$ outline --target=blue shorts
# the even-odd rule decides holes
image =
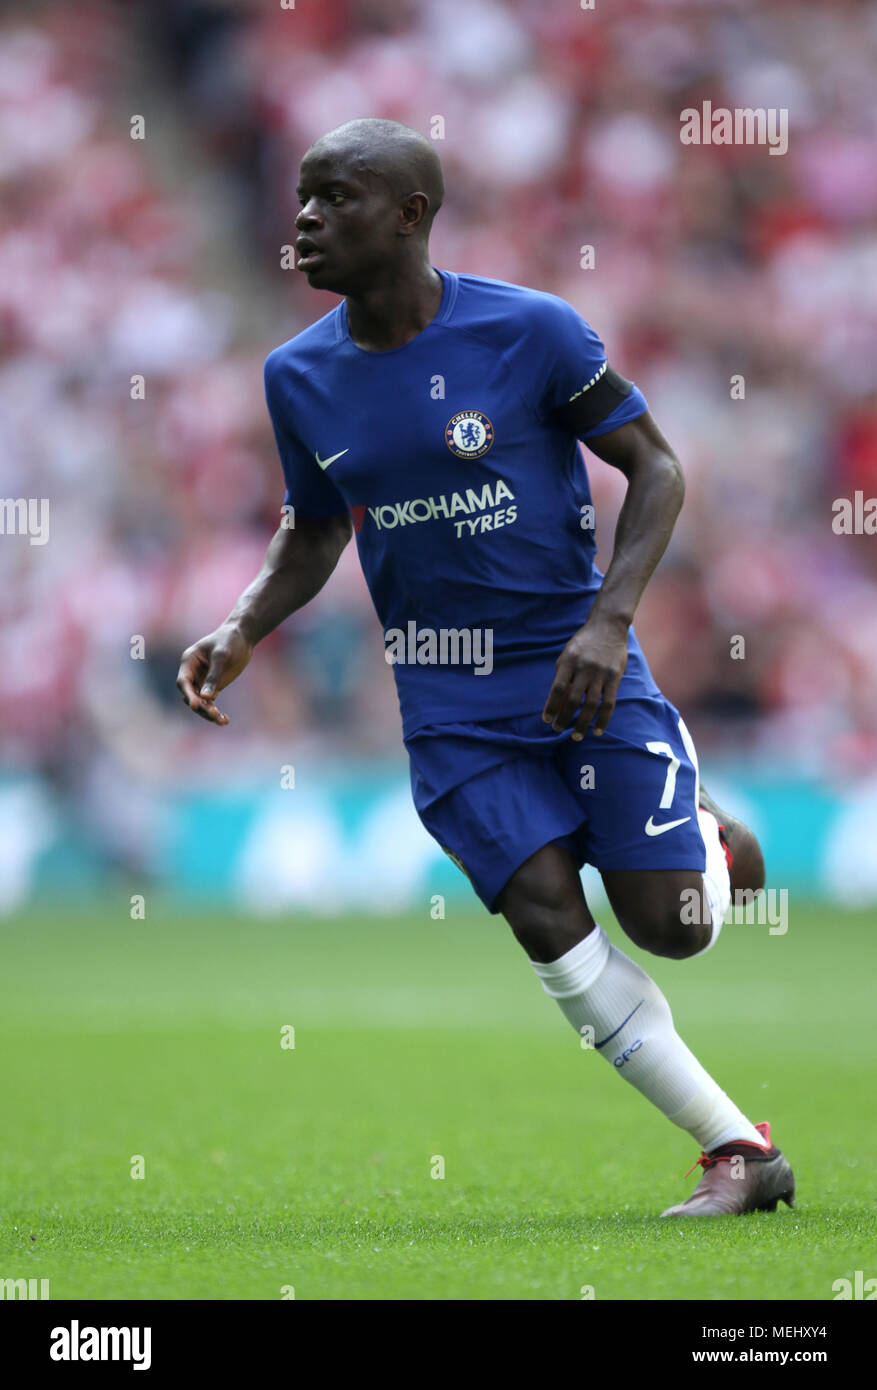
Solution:
[[[661,695],[619,699],[605,733],[573,743],[570,729],[556,734],[540,713],[476,723],[435,724],[420,729],[407,740],[414,803],[424,826],[465,873],[489,911],[496,912],[496,899],[514,872],[543,845],[556,841],[570,850],[579,868],[588,862],[599,870],[678,869],[705,870],[705,849],[697,818],[698,774],[696,753],[689,734],[675,707]]]

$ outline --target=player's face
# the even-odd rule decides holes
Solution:
[[[377,271],[385,271],[394,254],[399,211],[387,184],[377,176],[359,170],[352,159],[341,154],[307,154],[302,162],[297,192],[301,208],[294,222],[299,233],[295,244],[300,257],[296,266],[307,278],[311,286],[341,294],[355,294],[369,287]]]

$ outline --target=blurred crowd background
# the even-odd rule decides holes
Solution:
[[[275,0],[86,1],[13,7],[0,21],[0,417],[2,496],[51,498],[50,543],[0,536],[0,734],[7,792],[0,804],[9,901],[15,899],[40,839],[40,819],[61,805],[112,865],[142,865],[167,831],[168,797],[276,778],[277,757],[404,768],[393,680],[352,543],[326,592],[263,644],[243,680],[222,699],[233,724],[219,731],[186,713],[173,684],[181,649],[218,624],[259,565],[284,492],[261,386],[264,356],[334,305],[281,265],[281,248],[293,241],[298,159],[315,137],[355,115],[385,115],[429,132],[440,116],[447,197],[432,234],[435,265],[518,282],[565,296],[598,330],[617,369],[637,382],[686,467],[688,498],[672,543],[643,603],[636,627],[659,684],[684,713],[705,763],[769,766],[846,790],[877,776],[877,539],[834,534],[832,501],[877,489],[877,5],[856,0],[725,3],[617,0],[588,12],[571,0],[303,0],[288,10]],[[789,153],[777,158],[760,146],[682,146],[679,113],[708,99],[716,106],[788,107]],[[590,455],[602,564],[607,563],[624,480]],[[133,375],[145,377],[145,400],[130,398]],[[581,246],[595,247],[595,268],[580,268]],[[131,139],[132,116],[144,117],[146,139]],[[131,659],[132,637],[144,638],[145,660]],[[731,378],[741,374],[746,398],[732,399]],[[745,659],[730,656],[736,636],[745,637]]]

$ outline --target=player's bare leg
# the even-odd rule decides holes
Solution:
[[[575,861],[560,845],[544,846],[512,876],[497,902],[549,995],[555,998],[568,1020],[621,1074],[674,1123],[687,1130],[701,1145],[704,1176],[692,1198],[664,1215],[714,1215],[775,1208],[779,1198],[792,1203],[795,1181],[782,1154],[771,1145],[767,1126],[754,1127],[702,1067],[675,1031],[669,1006],[659,988],[642,969],[611,944],[588,910]],[[685,920],[679,909],[683,892],[703,890],[703,876],[692,871],[627,871],[604,875],[608,893],[622,925],[642,948],[678,959],[701,953],[713,942],[717,933],[709,920]]]
[[[558,959],[576,946],[595,930],[596,924],[587,905],[578,870],[569,851],[556,844],[546,844],[517,870],[501,893],[497,904],[532,963],[547,963]]]

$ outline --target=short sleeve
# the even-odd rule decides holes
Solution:
[[[331,516],[349,511],[344,499],[291,428],[290,418],[291,414],[287,389],[281,380],[275,354],[270,354],[265,363],[264,374],[266,400],[281,462],[286,488],[284,503],[292,505],[297,516],[317,518]]]
[[[525,373],[529,396],[539,417],[546,421],[558,409],[576,398],[592,395],[589,404],[593,403],[592,424],[578,436],[583,439],[608,432],[644,413],[648,408],[645,398],[635,385],[626,382],[619,391],[616,384],[625,380],[610,372],[604,344],[595,331],[572,306],[556,296],[541,295],[525,336],[525,353],[519,356],[518,370]],[[609,391],[607,377],[615,381],[616,389]]]

